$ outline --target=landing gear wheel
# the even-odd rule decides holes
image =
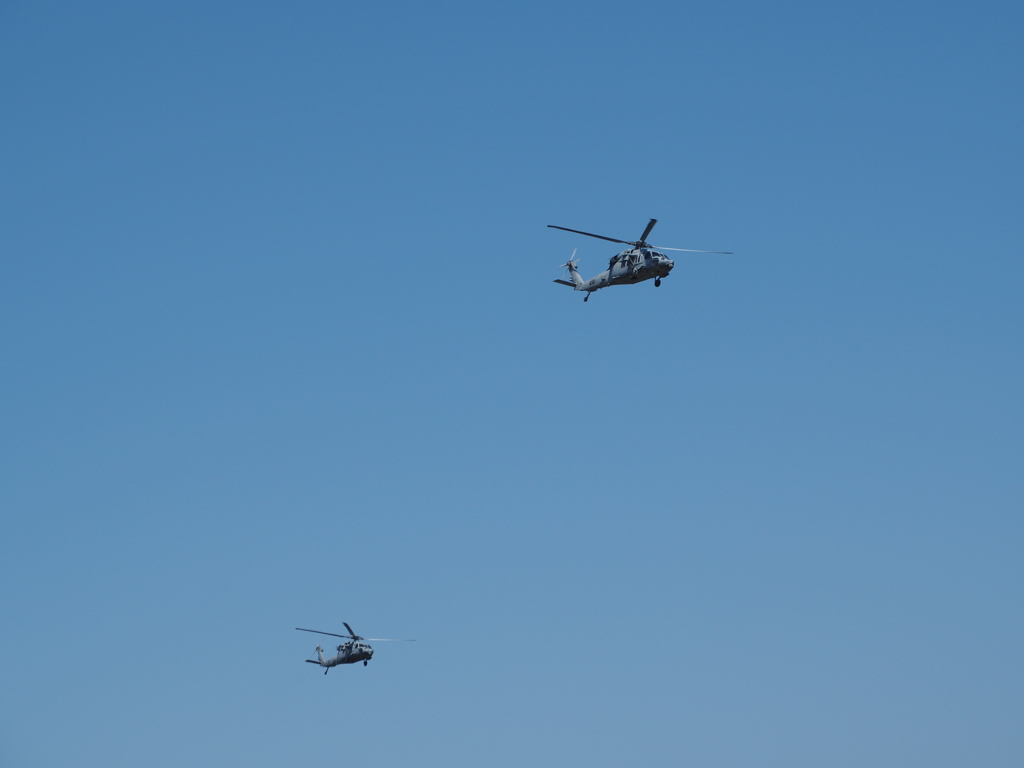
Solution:
[[[364,667],[367,666],[368,662],[369,661],[364,660],[363,665],[364,663]]]
[[[654,283],[656,287],[659,287],[661,283],[661,279],[660,278],[656,278]]]
[[[587,302],[589,299],[589,294],[590,296],[589,292],[584,298],[584,302]]]

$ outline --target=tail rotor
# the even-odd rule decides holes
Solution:
[[[570,259],[564,264],[558,266],[565,269],[563,276],[564,277],[577,269],[579,261],[575,257],[577,249],[574,249]]]

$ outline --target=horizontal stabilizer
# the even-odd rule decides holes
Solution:
[[[563,280],[559,279],[555,279],[554,282],[571,287],[575,287],[573,283]]]
[[[319,665],[320,663],[319,661],[310,659],[308,659],[307,658],[306,663],[311,663]]]

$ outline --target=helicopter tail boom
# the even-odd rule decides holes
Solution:
[[[582,277],[576,269],[576,263],[572,262],[568,269],[569,275],[574,288],[578,288],[582,286],[584,282]]]

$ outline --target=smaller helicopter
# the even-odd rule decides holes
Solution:
[[[368,641],[378,642],[385,641],[403,641],[410,642],[415,640],[402,640],[375,638],[366,638],[356,635],[347,623],[342,622],[350,634],[344,635],[303,628],[296,628],[296,630],[343,638],[347,638],[349,642],[337,645],[337,655],[331,658],[325,658],[323,654],[323,648],[317,644],[315,651],[318,659],[306,659],[307,663],[313,663],[325,668],[325,676],[330,668],[344,664],[351,664],[362,661],[365,667],[373,656],[374,650],[368,645]]]
[[[575,258],[576,249],[567,263],[559,266],[566,269],[571,280],[557,279],[553,282],[572,287],[577,291],[585,291],[584,303],[588,300],[592,292],[613,285],[628,285],[654,278],[656,288],[674,267],[674,262],[658,250],[667,250],[732,255],[731,252],[721,252],[651,246],[645,241],[658,221],[651,218],[639,241],[626,241],[553,225],[547,227],[632,246],[610,258],[608,269],[590,280],[584,280],[577,270],[578,262]]]

